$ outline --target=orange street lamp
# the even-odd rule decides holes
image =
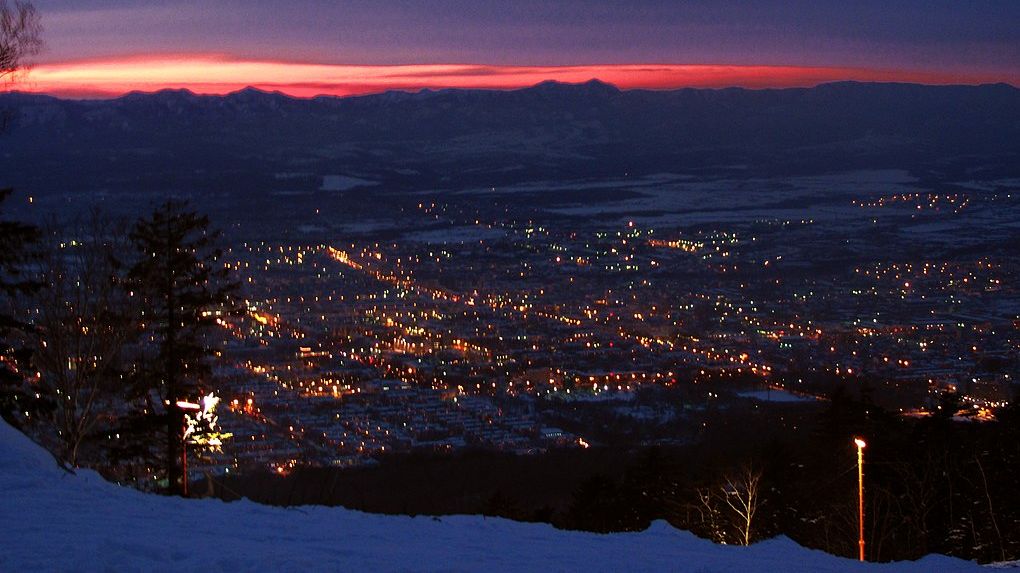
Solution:
[[[863,562],[865,558],[864,521],[864,500],[863,477],[863,451],[866,446],[866,442],[861,438],[858,437],[853,440],[857,448],[858,482],[859,489],[858,493],[859,525],[859,561]]]

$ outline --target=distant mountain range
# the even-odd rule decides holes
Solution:
[[[305,186],[319,185],[324,174],[336,174],[386,183],[381,189],[498,184],[525,180],[611,176],[660,172],[710,174],[719,171],[777,174],[872,168],[902,168],[936,175],[950,173],[975,178],[1020,176],[1020,89],[1004,84],[973,86],[930,86],[907,84],[832,83],[804,89],[625,91],[595,80],[577,85],[548,82],[515,91],[455,90],[386,93],[359,97],[299,99],[249,88],[226,96],[203,96],[180,90],[130,94],[112,100],[67,100],[17,93],[0,94],[0,106],[9,117],[7,131],[0,136],[0,184],[28,185],[41,190],[113,190],[131,188],[193,188],[234,186],[252,193],[280,188],[282,180]]]

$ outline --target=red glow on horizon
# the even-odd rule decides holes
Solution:
[[[562,66],[505,66],[450,64],[392,65],[345,65],[237,59],[219,55],[176,55],[172,56],[137,56],[39,65],[31,69],[17,87],[23,91],[70,97],[115,97],[131,91],[151,92],[169,88],[184,88],[200,94],[227,94],[249,86],[299,97],[322,95],[348,96],[386,91],[454,88],[509,89],[526,87],[549,80],[571,83],[580,83],[595,78],[623,89],[723,88],[728,87],[763,88],[808,87],[827,82],[849,80],[875,82],[889,81],[934,84],[972,84],[1004,81],[1001,75],[971,74],[836,67],[640,64]]]

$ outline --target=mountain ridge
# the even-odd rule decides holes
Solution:
[[[392,91],[368,96],[299,98],[253,88],[222,96],[200,95],[182,90],[127,94],[112,100],[70,100],[14,93],[0,95],[0,106],[10,113],[9,131],[0,137],[0,168],[12,184],[54,189],[73,181],[78,189],[110,188],[111,174],[98,168],[113,161],[131,181],[137,173],[222,172],[241,169],[258,174],[260,188],[270,186],[272,172],[292,171],[295,164],[317,174],[357,172],[384,183],[393,180],[409,185],[488,185],[527,180],[700,170],[719,165],[747,165],[746,173],[812,173],[864,169],[904,169],[917,173],[967,172],[990,177],[1020,177],[1020,90],[1008,84],[944,86],[898,83],[836,82],[813,87],[758,90],[740,89],[622,90],[596,80],[575,84],[548,82],[516,90],[438,90],[413,93]],[[423,174],[413,182],[395,174],[410,170]],[[187,185],[209,185],[197,176]]]
[[[549,88],[595,88],[609,92],[621,93],[638,92],[644,93],[717,92],[732,91],[753,92],[803,91],[836,86],[911,86],[936,89],[957,88],[1005,88],[1020,92],[1020,88],[1007,82],[993,82],[977,84],[928,84],[892,81],[882,82],[872,82],[856,80],[842,80],[819,83],[813,86],[752,88],[740,86],[709,87],[649,88],[623,88],[596,78],[580,82],[566,82],[558,80],[545,80],[532,85],[509,89],[499,88],[446,88],[396,89],[364,94],[341,95],[321,94],[306,97],[289,95],[280,90],[272,90],[249,85],[234,91],[221,94],[198,93],[188,88],[163,88],[151,91],[133,90],[116,96],[79,98],[16,90],[0,91],[0,99],[13,95],[33,97],[38,96],[64,101],[87,101],[102,102],[122,99],[131,96],[156,96],[162,94],[185,94],[202,98],[225,98],[239,94],[251,93],[266,96],[277,96],[296,101],[325,100],[340,100],[377,97],[389,94],[424,95],[454,92],[483,92],[502,93],[525,92]]]

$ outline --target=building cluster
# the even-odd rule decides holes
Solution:
[[[388,452],[453,451],[476,447],[526,453],[554,447],[586,447],[592,427],[559,425],[578,404],[603,404],[610,414],[653,424],[682,425],[685,413],[708,399],[740,399],[741,390],[764,388],[822,400],[838,385],[870,390],[878,403],[914,416],[932,412],[946,393],[956,394],[972,419],[987,418],[1014,393],[1020,345],[1020,262],[1006,251],[977,248],[982,239],[970,235],[904,238],[902,229],[996,208],[1005,199],[917,193],[855,199],[844,218],[769,218],[673,226],[557,215],[533,206],[461,201],[420,203],[400,212],[405,230],[426,224],[420,231],[363,231],[340,236],[249,242],[231,251],[229,265],[243,277],[248,314],[221,322],[229,339],[224,391],[235,443],[222,454],[233,467],[269,466],[282,473],[300,463],[358,466]],[[648,387],[687,388],[685,403],[649,404],[633,398]]]

